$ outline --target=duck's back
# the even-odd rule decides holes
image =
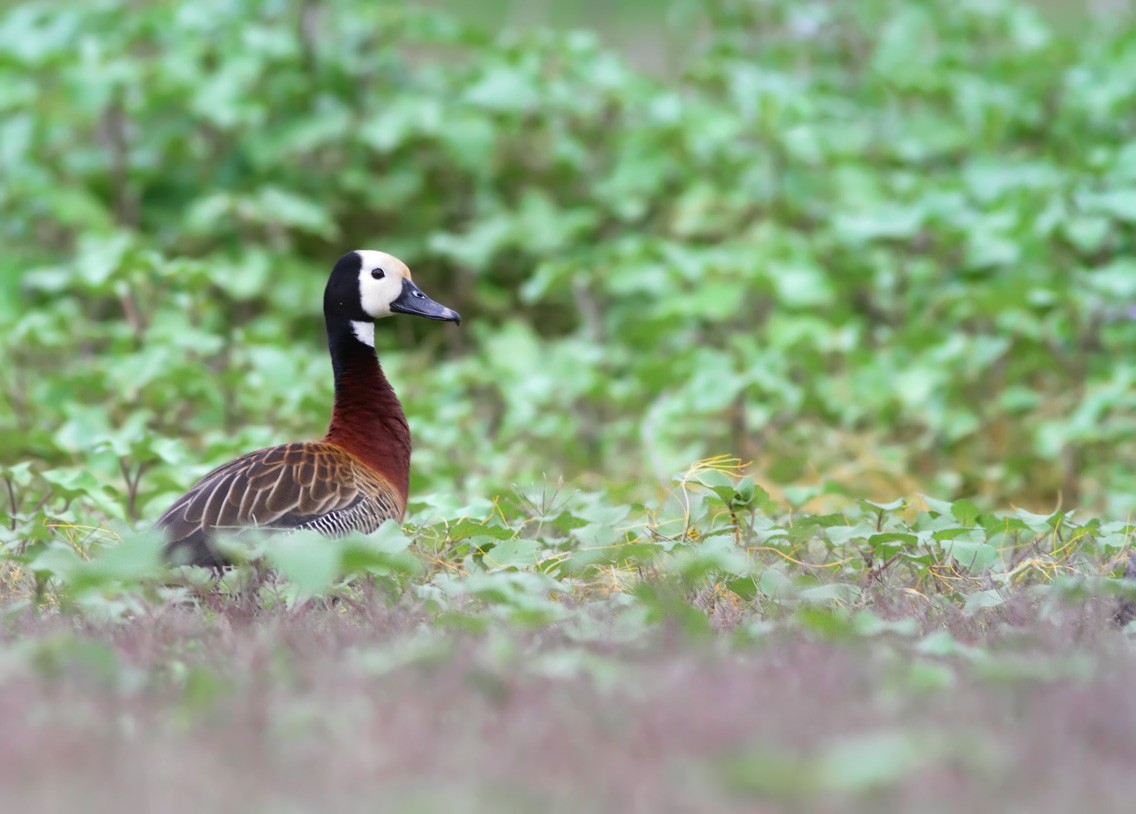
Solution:
[[[157,520],[167,537],[167,553],[172,563],[219,566],[226,562],[210,543],[215,530],[251,527],[298,530],[313,529],[330,536],[373,531],[386,519],[401,520],[406,505],[398,491],[383,477],[340,446],[326,441],[288,444],[261,449],[235,459],[208,473],[185,493]]]

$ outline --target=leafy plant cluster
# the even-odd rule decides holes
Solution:
[[[779,805],[841,811],[1131,809],[1133,658],[1106,620],[1136,593],[1119,575],[1132,547],[1135,296],[1134,21],[1117,17],[1066,30],[1022,2],[713,0],[673,4],[671,64],[647,71],[584,31],[487,31],[413,4],[242,0],[62,3],[19,0],[0,9],[0,711],[0,796],[9,808],[201,809],[202,798],[276,810],[390,800],[392,810],[748,810]],[[404,256],[425,291],[464,314],[461,329],[389,319],[377,333],[383,363],[406,406],[416,441],[409,517],[365,537],[237,534],[219,540],[237,566],[223,574],[163,566],[152,517],[209,467],[246,450],[322,432],[332,394],[318,302],[329,266],[343,250],[368,245]]]
[[[1127,120],[1134,101],[1130,20],[1064,30],[1021,2],[943,3],[728,0],[674,6],[670,24],[692,34],[664,76],[636,68],[589,32],[482,31],[446,15],[393,4],[228,1],[108,3],[15,3],[0,14],[0,345],[3,349],[0,447],[17,513],[39,505],[62,522],[149,516],[210,464],[258,445],[320,432],[331,393],[317,304],[327,268],[345,247],[381,246],[408,259],[424,289],[468,316],[460,331],[403,323],[382,326],[381,355],[407,405],[416,437],[414,490],[486,495],[547,475],[652,481],[705,456],[727,452],[754,462],[753,473],[779,497],[784,484],[845,483],[865,497],[916,492],[1019,500],[1034,509],[1091,504],[1122,515],[1132,506],[1132,321],[1136,162]]]
[[[220,545],[239,566],[220,576],[205,569],[163,567],[160,535],[107,529],[84,533],[73,527],[33,545],[19,534],[8,545],[9,589],[34,583],[36,591],[10,607],[13,612],[34,602],[55,604],[106,619],[125,619],[148,607],[184,601],[213,606],[249,602],[260,608],[298,607],[315,598],[330,597],[350,603],[380,594],[390,604],[411,603],[443,628],[484,633],[503,623],[510,627],[564,627],[592,637],[599,619],[633,632],[673,623],[695,636],[723,629],[758,637],[782,626],[838,639],[888,633],[921,634],[954,615],[972,617],[1024,597],[1042,614],[1057,613],[1089,596],[1131,596],[1129,587],[1106,573],[1130,548],[1134,524],[1075,518],[1075,513],[983,513],[971,501],[944,502],[922,495],[885,504],[862,500],[826,514],[800,511],[816,490],[798,490],[784,507],[728,460],[703,461],[681,475],[662,499],[641,504],[614,502],[607,493],[541,485],[455,510],[448,497],[420,497],[404,530],[389,520],[375,535],[329,540],[313,532],[267,537],[248,532],[223,538]]]

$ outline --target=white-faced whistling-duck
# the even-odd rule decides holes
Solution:
[[[361,250],[346,254],[336,262],[324,292],[324,314],[334,377],[334,404],[329,428],[323,440],[286,444],[250,452],[209,472],[170,506],[157,522],[166,535],[166,557],[171,563],[220,567],[228,564],[211,540],[214,530],[256,526],[274,529],[313,529],[331,536],[374,531],[386,519],[402,520],[408,496],[411,438],[404,410],[379,364],[374,342],[375,320],[398,313],[460,323],[460,314],[431,300],[417,288],[406,265],[393,256],[379,251]]]

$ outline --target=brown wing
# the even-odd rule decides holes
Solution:
[[[208,473],[172,505],[157,521],[167,534],[167,554],[174,562],[218,566],[225,562],[209,541],[212,530],[251,527],[298,529],[313,528],[332,535],[356,531],[371,532],[386,518],[400,519],[403,509],[390,486],[338,447],[320,442],[305,442],[267,448],[244,455]]]

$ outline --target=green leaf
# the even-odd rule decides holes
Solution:
[[[939,515],[953,516],[953,502],[936,499],[924,494],[919,495],[927,505],[930,511],[934,512]]]
[[[109,546],[98,553],[71,581],[71,587],[81,588],[88,584],[92,586],[110,581],[118,581],[130,583],[160,575],[163,563],[162,556],[165,540],[158,531],[152,529],[144,533],[132,533],[116,545]]]
[[[369,535],[351,535],[336,543],[340,557],[338,569],[344,574],[400,575],[410,577],[420,576],[424,571],[422,561],[407,550],[412,541],[394,521],[386,520],[377,531]]]
[[[881,511],[888,512],[895,511],[902,508],[905,504],[905,500],[901,498],[889,502],[881,503],[863,499],[862,503],[867,506]]]
[[[966,614],[971,615],[982,609],[997,607],[1005,603],[1005,597],[1002,592],[996,589],[990,589],[969,594],[966,598],[963,610]]]
[[[267,560],[302,593],[312,596],[321,595],[329,590],[339,573],[341,557],[339,547],[332,541],[314,532],[298,532],[273,538],[266,549]]]
[[[92,496],[101,492],[101,486],[98,480],[91,471],[84,469],[74,469],[72,470],[48,470],[43,473],[44,480],[53,486],[62,497],[70,498]]]
[[[1002,563],[998,550],[987,543],[975,542],[959,539],[954,539],[944,543],[944,552],[955,559],[962,568],[978,573],[984,572]]]
[[[80,572],[85,563],[75,550],[68,546],[57,544],[48,546],[32,559],[28,566],[29,570],[38,575],[58,578],[66,582]]]
[[[541,546],[540,541],[529,539],[517,538],[502,541],[493,545],[485,555],[485,563],[492,568],[530,567],[534,566]]]
[[[770,567],[761,572],[759,579],[759,585],[762,595],[775,599],[791,597],[795,591],[795,586],[792,580],[780,570],[774,567]]]
[[[972,526],[976,524],[980,513],[977,507],[971,502],[967,500],[957,500],[950,505],[950,514],[960,523],[964,526]]]
[[[861,591],[856,586],[844,583],[830,583],[800,590],[797,595],[800,599],[810,602],[820,603],[835,602],[847,602],[854,601],[859,598]]]
[[[868,544],[878,556],[889,557],[896,552],[907,548],[911,548],[917,545],[920,539],[917,535],[904,532],[886,532],[874,534],[868,537]]]
[[[845,640],[855,636],[855,630],[849,614],[846,609],[837,607],[814,604],[800,606],[795,612],[794,617],[803,628],[826,639],[835,640]]]
[[[750,572],[750,565],[744,553],[737,549],[732,540],[724,538],[716,538],[704,541],[701,545],[687,547],[675,553],[669,564],[669,571],[682,577],[686,582],[691,583],[701,580],[712,574],[724,574],[732,576],[747,576]]]

